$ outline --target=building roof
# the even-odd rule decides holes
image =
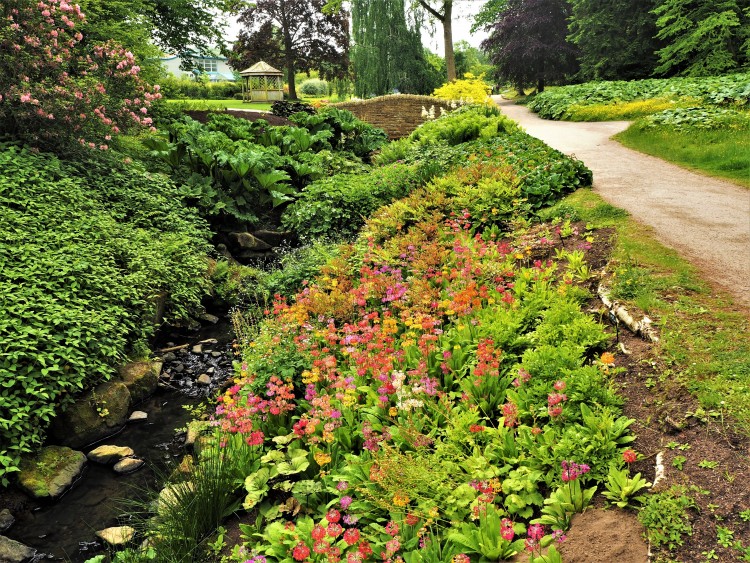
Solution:
[[[240,72],[240,75],[244,77],[247,76],[257,76],[266,75],[264,76],[273,75],[282,76],[283,73],[263,61],[260,61],[252,66]]]

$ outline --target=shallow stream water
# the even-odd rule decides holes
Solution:
[[[231,373],[231,326],[227,323],[205,328],[188,336],[177,334],[167,335],[170,344],[190,343],[187,348],[175,352],[173,360],[165,362],[162,373],[172,375],[168,389],[161,388],[151,397],[133,408],[148,413],[148,421],[129,424],[118,434],[99,442],[133,448],[135,455],[146,461],[145,466],[132,474],[118,475],[110,467],[88,462],[80,480],[57,501],[50,503],[28,502],[26,511],[14,512],[17,521],[4,535],[36,549],[38,553],[36,561],[66,561],[80,563],[104,551],[105,547],[95,536],[96,531],[111,526],[127,524],[127,499],[146,499],[148,492],[156,490],[162,477],[185,456],[184,434],[180,431],[192,417],[183,405],[194,405],[213,392]],[[212,368],[211,386],[198,386],[194,379]],[[207,351],[193,354],[191,346],[207,339],[219,341],[203,345]],[[178,363],[184,366],[178,371],[174,370]],[[82,451],[89,452],[93,445]]]

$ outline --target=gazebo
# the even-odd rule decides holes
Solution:
[[[260,61],[252,66],[240,72],[240,75],[243,79],[243,102],[270,101],[283,100],[283,73],[264,62]]]

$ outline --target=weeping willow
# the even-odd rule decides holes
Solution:
[[[352,59],[355,76],[355,94],[359,97],[369,97],[394,92],[423,94],[431,92],[440,82],[440,77],[436,69],[432,68],[425,59],[419,31],[421,24],[418,13],[410,11],[414,19],[408,23],[406,17],[405,0],[352,0],[352,35],[354,43],[352,50]]]

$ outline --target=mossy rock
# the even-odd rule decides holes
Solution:
[[[80,448],[103,439],[114,434],[125,425],[131,402],[131,395],[126,385],[119,381],[111,381],[98,386],[78,399],[56,418],[52,426],[52,436],[62,445],[76,448]]]
[[[18,484],[22,489],[35,498],[57,498],[75,481],[86,463],[86,455],[67,447],[55,446],[47,446],[36,453],[22,458],[18,475]]]
[[[132,362],[120,367],[118,371],[122,381],[128,388],[130,392],[132,402],[137,403],[152,394],[157,387],[159,377],[162,367],[162,362],[158,361],[142,361],[140,362]]]

